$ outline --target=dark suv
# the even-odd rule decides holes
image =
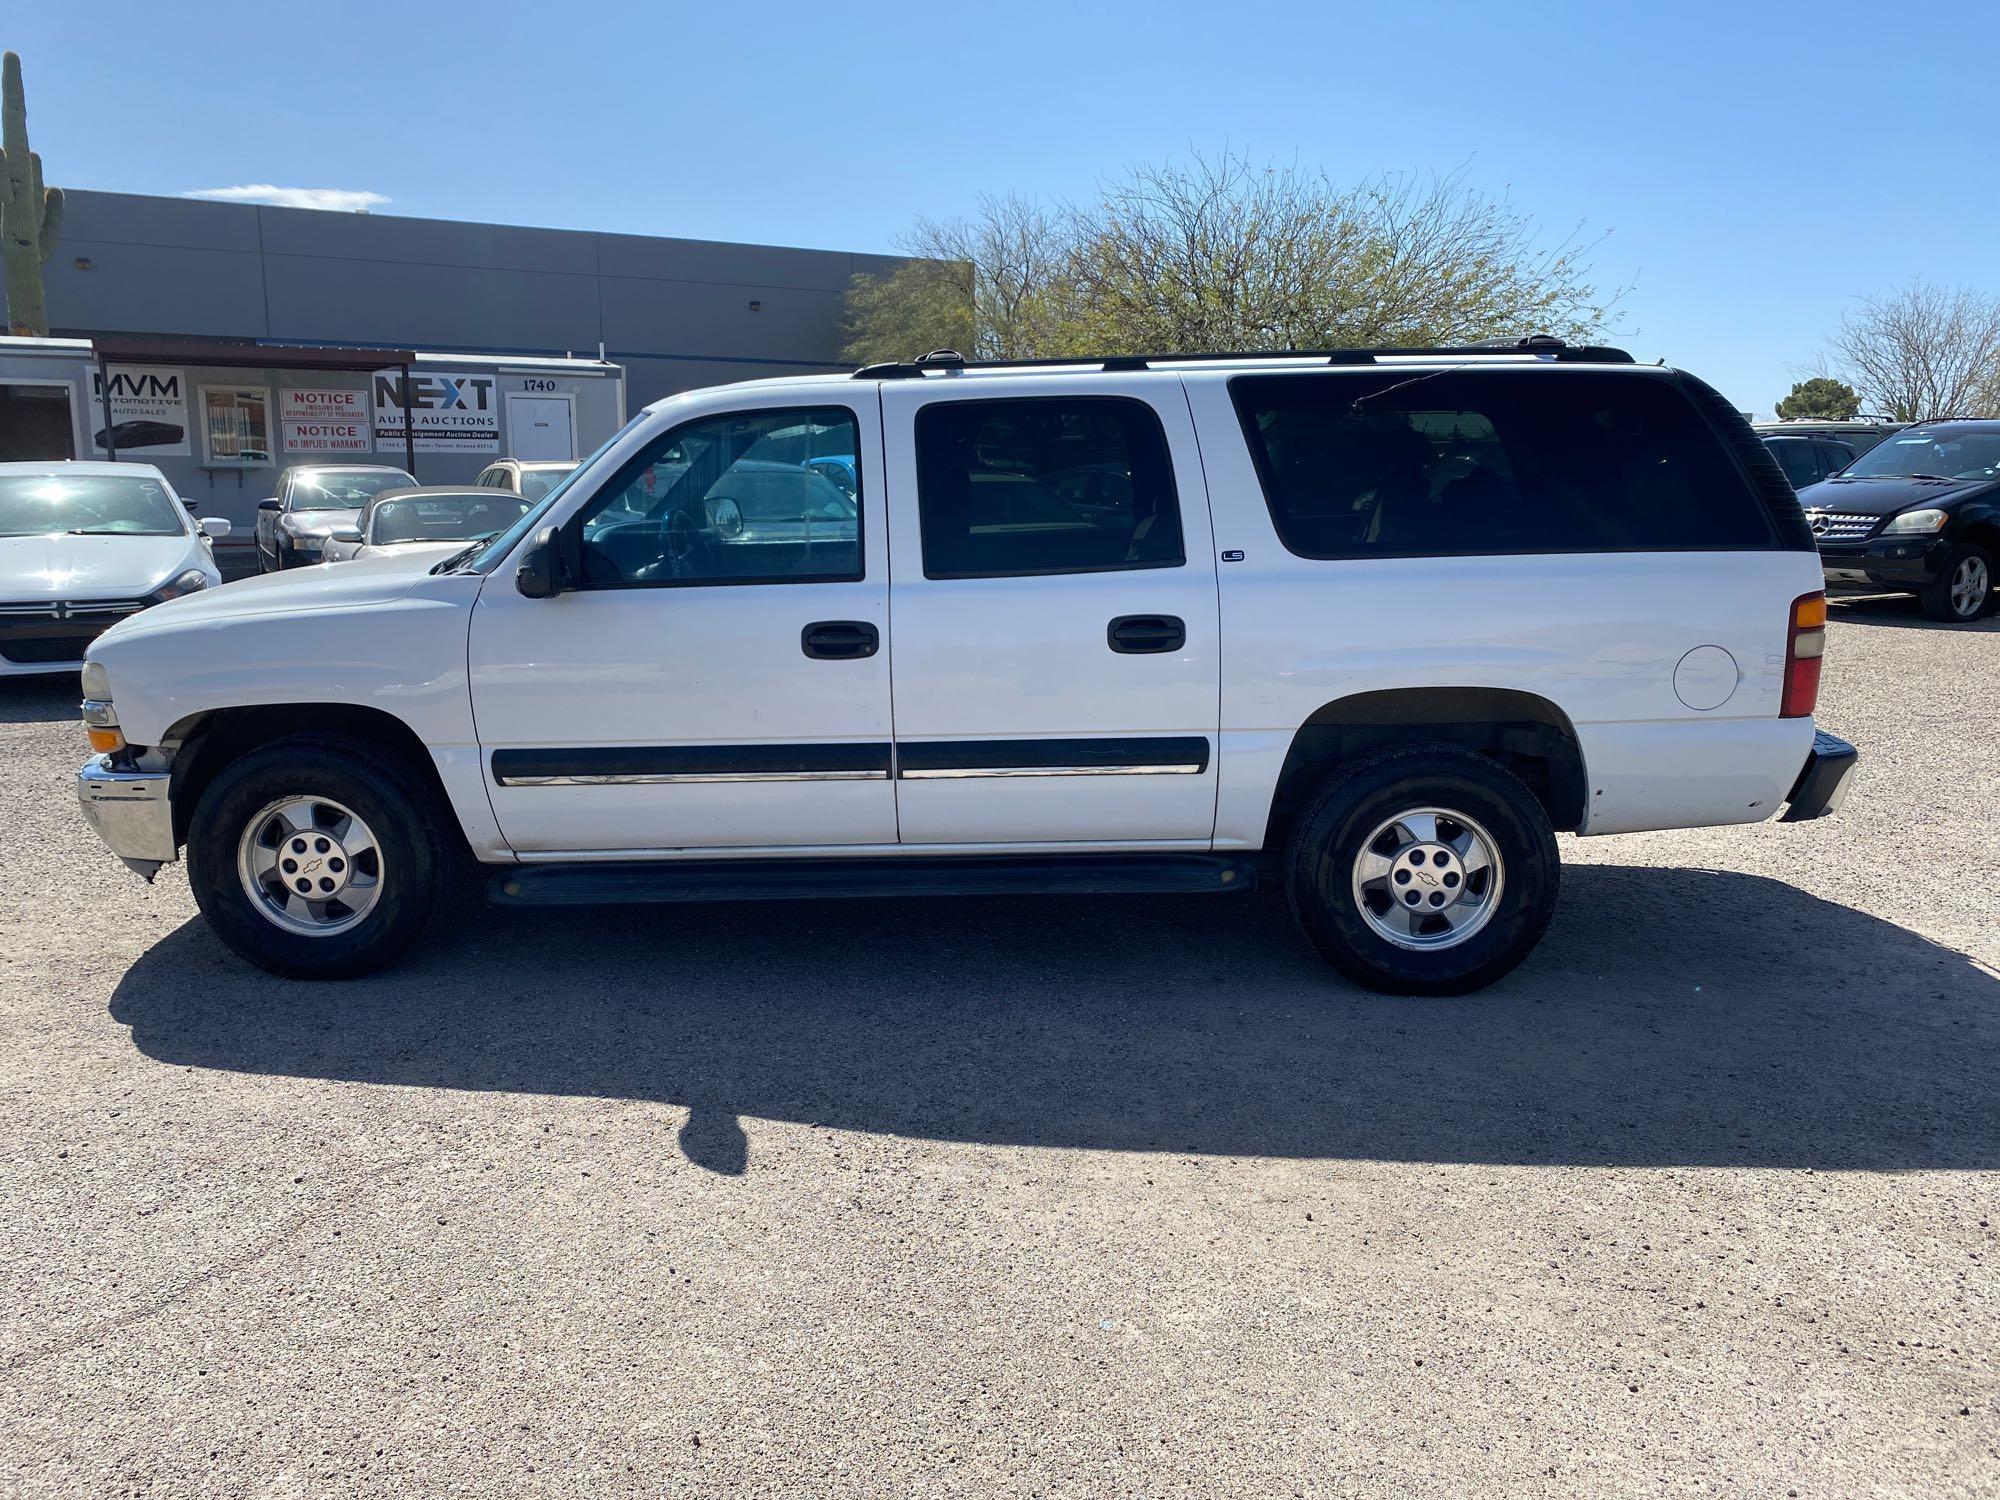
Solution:
[[[1829,585],[1914,593],[1931,619],[1957,623],[1976,621],[1994,605],[1994,567],[2000,555],[2000,420],[1921,423],[1897,433],[1855,460],[1837,476],[1800,491],[1799,498],[1816,541]]]
[[[1827,437],[1796,435],[1762,435],[1764,446],[1774,455],[1795,490],[1802,490],[1840,472],[1855,461],[1858,450],[1844,441]]]

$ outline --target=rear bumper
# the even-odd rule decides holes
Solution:
[[[1814,819],[1836,812],[1845,798],[1858,762],[1858,751],[1851,743],[1824,731],[1816,731],[1813,749],[1786,799],[1788,806],[1778,821],[1790,822]]]
[[[170,802],[168,773],[131,771],[114,767],[108,756],[99,756],[86,763],[77,773],[77,794],[84,817],[101,841],[130,867],[149,880],[161,865],[173,862],[177,855]]]

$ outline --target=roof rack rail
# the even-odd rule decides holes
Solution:
[[[1492,339],[1464,345],[1353,348],[1343,349],[1227,351],[1103,356],[1064,356],[970,361],[951,349],[934,350],[911,361],[891,361],[865,365],[852,373],[855,379],[917,379],[931,372],[1078,367],[1094,367],[1108,373],[1140,371],[1163,365],[1193,362],[1221,362],[1266,359],[1311,359],[1338,366],[1365,365],[1385,359],[1526,356],[1578,363],[1630,364],[1635,361],[1627,351],[1609,346],[1571,345],[1550,335],[1540,334],[1510,339]]]

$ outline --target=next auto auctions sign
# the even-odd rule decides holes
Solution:
[[[367,452],[373,449],[368,392],[356,389],[322,388],[297,388],[280,390],[280,415],[283,449],[296,453]]]
[[[413,371],[410,378],[409,408],[417,452],[498,452],[499,443],[499,400],[496,375]],[[373,422],[378,450],[393,451],[404,447],[405,425],[401,370],[378,371],[371,378]]]

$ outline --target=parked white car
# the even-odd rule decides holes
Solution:
[[[322,560],[334,562],[379,555],[416,556],[425,551],[437,555],[461,549],[465,543],[486,539],[518,521],[531,504],[523,495],[484,488],[436,486],[385,491],[366,504],[356,525],[335,527],[329,534]]]
[[[182,600],[120,624],[97,643],[84,679],[88,723],[120,742],[80,773],[83,811],[112,850],[148,877],[186,846],[194,897],[226,944],[278,974],[344,976],[381,966],[412,941],[463,853],[489,868],[489,898],[505,905],[856,895],[1228,891],[1280,883],[1312,944],[1350,978],[1390,992],[1459,993],[1505,974],[1535,946],[1557,899],[1559,829],[1588,835],[1823,815],[1845,793],[1856,752],[1813,725],[1825,612],[1819,561],[1792,488],[1737,412],[1699,380],[1619,354],[1536,338],[1512,347],[978,366],[952,356],[685,393],[653,405],[505,533],[439,561],[378,556]],[[854,459],[854,495],[811,467],[829,455]]]
[[[161,471],[147,463],[0,462],[0,676],[79,671],[89,644],[111,624],[157,603],[220,584],[209,540],[229,533],[230,522],[216,517],[195,522]]]
[[[475,487],[503,489],[520,494],[531,501],[539,500],[578,466],[574,460],[524,460],[508,458],[496,461],[481,472],[474,480]]]

